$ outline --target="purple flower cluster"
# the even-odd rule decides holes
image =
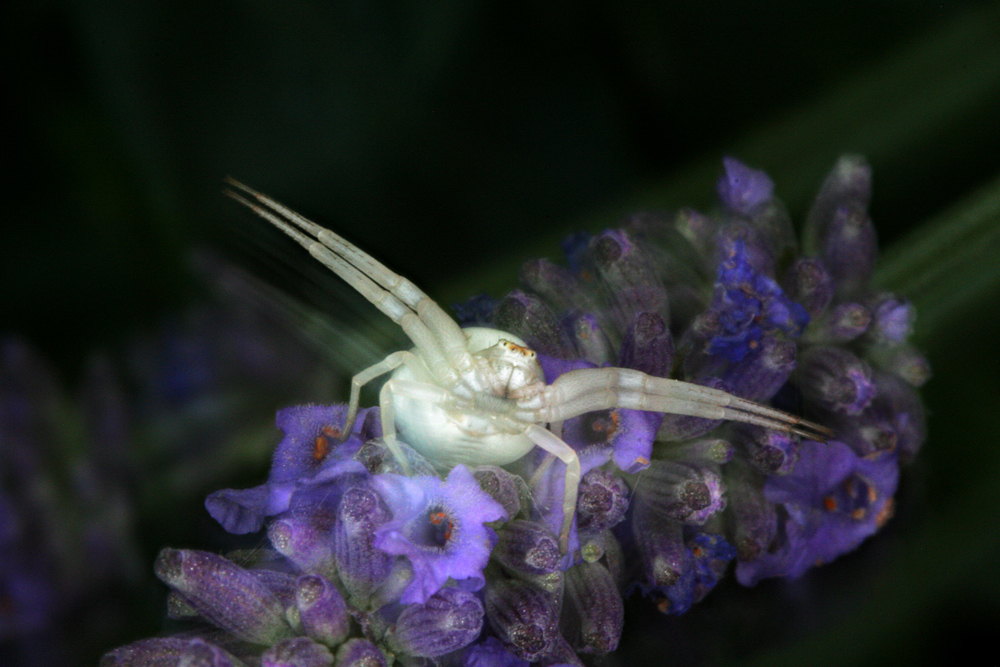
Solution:
[[[912,459],[925,436],[918,388],[930,375],[926,362],[907,342],[915,313],[904,300],[868,287],[876,252],[874,228],[867,214],[871,175],[862,159],[843,157],[825,182],[806,220],[801,248],[768,176],[728,158],[718,188],[722,207],[710,216],[686,209],[674,215],[635,215],[620,229],[573,237],[565,245],[569,269],[542,259],[525,264],[520,276],[523,288],[498,301],[480,296],[457,309],[464,324],[483,324],[516,334],[538,352],[547,383],[572,369],[613,365],[720,389],[811,418],[834,429],[834,438],[820,443],[744,424],[618,409],[583,414],[561,424],[561,437],[577,451],[583,472],[568,554],[559,552],[563,467],[536,450],[507,469],[457,466],[441,479],[431,464],[403,444],[411,474],[405,475],[382,442],[377,409],[362,410],[351,433],[344,433],[345,406],[299,406],[280,411],[277,424],[283,433],[267,483],[251,489],[218,491],[207,498],[208,511],[230,532],[251,533],[266,527],[269,547],[222,556],[198,551],[164,549],[155,572],[171,589],[169,615],[191,624],[181,635],[139,641],[105,655],[104,665],[179,664],[196,659],[207,665],[327,665],[432,664],[469,667],[582,664],[580,656],[614,651],[624,626],[623,599],[636,590],[653,599],[663,613],[681,614],[709,593],[734,562],[737,581],[749,586],[766,577],[793,577],[853,549],[891,517],[900,464]]]

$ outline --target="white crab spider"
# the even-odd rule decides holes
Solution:
[[[392,371],[379,396],[384,441],[404,470],[409,468],[396,440],[397,428],[406,443],[443,471],[460,464],[502,466],[516,461],[537,446],[566,463],[560,548],[565,553],[575,511],[581,466],[575,451],[546,426],[589,412],[617,407],[744,422],[823,441],[832,434],[829,429],[781,411],[718,390],[622,368],[591,368],[569,371],[547,386],[537,356],[518,336],[488,328],[461,328],[446,312],[411,282],[396,274],[340,236],[308,220],[266,196],[228,177],[225,182],[258,202],[232,191],[226,193],[287,233],[400,326],[416,346],[412,350],[396,352],[354,376],[344,432],[349,434],[357,413],[361,386]]]

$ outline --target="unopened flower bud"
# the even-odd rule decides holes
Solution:
[[[337,649],[336,662],[337,667],[387,667],[388,663],[384,654],[372,643],[363,639],[355,638],[347,641]]]
[[[333,663],[333,656],[327,647],[319,644],[307,637],[296,637],[283,640],[270,647],[261,657],[261,667],[330,667]]]
[[[786,433],[751,425],[741,425],[737,430],[741,437],[737,441],[744,453],[748,462],[755,468],[766,474],[782,475],[793,469],[798,457],[798,442],[796,438]]]
[[[522,284],[551,304],[559,311],[567,311],[577,309],[591,310],[595,304],[591,295],[572,272],[545,259],[529,260],[523,264],[519,273],[519,278]]]
[[[577,521],[579,530],[587,532],[598,532],[616,525],[623,519],[628,508],[630,491],[625,483],[618,475],[597,467],[583,476],[579,486],[577,506]]]
[[[274,548],[298,566],[303,572],[327,574],[332,574],[335,568],[333,556],[333,543],[331,536],[333,517],[326,518],[319,516],[291,515],[272,522],[268,527],[268,536]]]
[[[297,581],[296,604],[303,629],[309,637],[330,647],[338,646],[347,636],[350,628],[350,619],[345,601],[333,583],[324,577],[316,575],[300,576]]]
[[[717,181],[717,192],[724,206],[732,211],[746,215],[750,215],[756,208],[773,198],[774,192],[774,186],[773,182],[764,171],[753,169],[731,157],[724,157],[723,161],[724,173]]]
[[[532,521],[516,520],[506,524],[503,530],[499,532],[499,540],[491,556],[514,573],[532,576],[539,576],[557,571],[561,560],[557,537],[542,524]]]
[[[834,295],[834,287],[833,278],[821,260],[814,257],[804,257],[794,261],[787,271],[783,283],[783,287],[788,297],[803,307],[811,318],[816,317],[828,307]]]
[[[752,561],[765,552],[776,536],[778,528],[777,517],[774,505],[765,499],[762,491],[764,475],[735,459],[725,467],[725,480],[728,491],[727,517],[728,537],[737,550],[740,560]]]
[[[283,606],[277,597],[252,574],[221,556],[201,551],[165,549],[160,552],[155,567],[156,576],[177,592],[204,618],[244,640],[264,644],[270,644],[292,633],[285,619]]]
[[[414,656],[432,658],[446,654],[468,645],[478,637],[482,628],[484,612],[482,604],[474,595],[454,587],[445,587],[430,597],[426,603],[409,605],[400,614],[390,641],[401,652]]]
[[[875,392],[871,366],[843,348],[828,346],[818,346],[806,350],[802,356],[798,373],[798,384],[804,396],[818,407],[824,410],[852,415],[858,415],[871,401]]]
[[[532,349],[544,354],[561,358],[572,358],[572,345],[549,306],[537,296],[515,289],[500,301],[493,316],[493,323],[496,328],[516,335],[525,340]]]
[[[622,341],[619,362],[621,367],[635,369],[653,376],[668,377],[672,367],[674,350],[673,342],[667,322],[658,313],[640,312],[626,331]]]
[[[589,313],[574,311],[562,319],[562,326],[572,340],[581,359],[588,361],[597,365],[602,365],[613,360],[613,348],[597,316]]]
[[[473,475],[481,488],[503,507],[507,514],[507,519],[513,519],[520,513],[522,498],[528,491],[523,479],[499,467],[486,465],[473,468]]]
[[[392,518],[375,491],[365,487],[354,487],[345,492],[338,509],[338,519],[333,530],[334,554],[339,578],[358,606],[363,609],[370,603],[372,594],[388,575],[391,567],[392,557],[374,546],[374,535],[377,528]]]
[[[651,260],[628,233],[622,230],[608,230],[590,240],[589,249],[603,289],[603,293],[611,306],[620,330],[624,331],[641,311],[660,315],[665,321],[669,321],[669,311],[666,289],[659,277]]]
[[[725,507],[725,490],[720,475],[708,465],[701,466],[673,461],[654,460],[635,482],[635,493],[651,510],[681,523],[698,525],[702,524],[711,516]]]
[[[622,598],[612,576],[605,567],[599,564],[583,562],[566,571],[565,611],[562,624],[563,634],[575,649],[584,653],[606,653],[614,650],[619,642],[624,622],[624,610]]]
[[[551,596],[525,583],[515,580],[495,580],[487,583],[485,601],[486,614],[495,633],[507,648],[520,658],[529,662],[535,662],[551,653],[562,639],[558,631],[558,614]]]
[[[853,302],[846,302],[839,304],[819,317],[811,321],[804,338],[807,342],[822,344],[837,344],[846,343],[856,339],[867,331],[871,322],[871,314],[866,307],[859,303]]]

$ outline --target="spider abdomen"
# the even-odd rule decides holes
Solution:
[[[416,450],[442,471],[461,463],[472,466],[485,465],[505,465],[518,460],[534,447],[534,443],[519,429],[501,425],[495,417],[510,415],[515,404],[505,396],[507,392],[527,382],[535,382],[542,374],[533,353],[517,336],[493,329],[475,327],[463,330],[468,338],[468,349],[495,368],[499,363],[514,369],[506,375],[508,381],[497,387],[484,387],[485,391],[475,391],[470,399],[454,394],[454,401],[439,404],[412,398],[393,391],[392,399],[395,424],[402,440]],[[403,365],[393,373],[391,380],[431,384],[451,391],[428,366],[418,350],[413,350],[419,361]]]

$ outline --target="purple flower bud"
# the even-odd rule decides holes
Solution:
[[[641,311],[660,315],[664,321],[669,321],[668,299],[665,287],[660,279],[651,260],[624,230],[608,230],[590,240],[589,249],[597,271],[604,296],[611,307],[619,330],[624,331]]]
[[[770,278],[775,276],[776,254],[761,231],[756,226],[741,221],[729,223],[720,228],[716,240],[716,264],[726,269],[734,257],[738,257],[739,270],[748,270],[749,274],[740,276],[735,280],[741,282],[746,280],[753,274]]]
[[[306,637],[295,637],[280,641],[265,651],[261,657],[261,667],[330,667],[333,663],[333,656],[327,647],[317,643]]]
[[[199,638],[189,639],[178,637],[165,637],[141,640],[118,648],[104,655],[100,662],[100,667],[169,667],[193,665],[208,667],[240,667],[244,663],[221,648]]]
[[[791,471],[798,459],[798,443],[797,439],[786,433],[751,425],[741,425],[737,430],[740,436],[736,441],[741,447],[749,463],[758,470],[766,474],[783,475]]]
[[[920,387],[930,379],[931,373],[930,365],[926,358],[912,346],[907,344],[898,344],[890,347],[876,346],[869,348],[869,356],[874,364],[880,369],[899,377],[914,387]]]
[[[733,157],[724,157],[723,162],[725,172],[719,179],[717,183],[717,192],[724,206],[729,210],[746,215],[750,215],[756,207],[772,199],[774,191],[774,184],[764,171],[752,169]]]
[[[821,241],[840,209],[846,206],[861,210],[867,209],[871,196],[872,173],[871,168],[863,157],[855,155],[845,155],[840,158],[824,182],[807,217],[805,229],[805,244],[807,252],[814,252],[820,247]]]
[[[897,450],[902,461],[910,461],[923,442],[926,435],[923,407],[919,397],[911,386],[894,376],[879,372],[876,376],[876,395],[869,407],[857,418],[850,420],[843,418],[834,424],[838,439],[849,445],[859,456],[874,459],[883,453]]]
[[[819,317],[812,320],[806,332],[805,338],[806,342],[820,344],[837,344],[850,342],[866,332],[871,322],[871,314],[865,306],[854,302],[847,302],[839,304]]]
[[[864,211],[845,208],[838,209],[822,246],[822,256],[834,279],[837,289],[837,294],[845,297],[856,294],[867,285],[872,274],[877,253],[876,233],[871,220]]]
[[[867,213],[871,190],[871,167],[859,156],[843,156],[824,183],[807,218],[805,229],[806,251],[818,253],[833,276],[838,295],[848,296],[856,293],[867,284],[871,275],[877,250],[875,230]]]
[[[763,475],[747,466],[738,460],[734,460],[725,467],[725,482],[728,490],[727,521],[729,539],[736,547],[740,560],[745,561],[752,561],[766,551],[776,536],[778,527],[777,516],[774,505],[765,499],[762,490],[764,480]]]
[[[640,312],[626,331],[622,341],[619,362],[620,367],[635,369],[657,377],[668,377],[672,368],[674,349],[673,340],[666,321],[657,313]]]
[[[287,572],[271,568],[284,566],[279,560],[265,564],[271,567],[262,566],[255,569],[246,570],[277,597],[283,608],[293,607],[295,603],[296,583],[296,576]],[[245,566],[249,568],[250,564]],[[262,563],[258,565],[266,565]]]
[[[557,571],[562,560],[558,544],[558,538],[544,525],[533,521],[516,520],[507,523],[499,535],[499,540],[492,553],[491,557],[514,573],[535,576],[545,575]]]
[[[486,589],[485,604],[486,615],[494,632],[507,648],[520,658],[529,662],[535,662],[549,655],[562,639],[558,631],[558,614],[551,596],[525,583],[515,580],[491,580]]]
[[[719,222],[693,209],[685,208],[678,211],[674,221],[674,226],[689,243],[705,258],[712,257],[714,253],[715,242]]]
[[[473,468],[473,475],[480,486],[490,497],[502,506],[507,514],[508,518],[512,519],[518,515],[521,509],[522,498],[529,492],[523,479],[499,467],[486,465]]]
[[[532,349],[541,353],[561,358],[569,358],[573,356],[573,346],[549,306],[537,296],[518,290],[514,290],[500,301],[493,315],[494,326],[498,329],[509,332],[524,339]]]
[[[611,361],[614,357],[612,345],[604,331],[596,315],[579,311],[573,311],[563,318],[562,325],[575,345],[576,350],[580,358],[597,365],[602,365]]]
[[[530,290],[552,305],[558,311],[564,312],[576,309],[593,310],[597,303],[572,272],[545,259],[529,260],[522,265],[519,275],[520,281]]]
[[[644,502],[638,500],[634,505],[632,529],[632,535],[638,556],[641,569],[636,582],[644,594],[655,599],[661,613],[681,614],[689,608],[693,600],[695,579],[694,560],[691,552],[684,543],[683,528],[681,524],[665,517],[652,509]]]
[[[615,650],[620,639],[624,623],[624,608],[622,598],[614,579],[605,567],[596,563],[583,562],[567,570],[565,580],[565,608],[561,625],[564,635],[573,647],[580,652],[602,654]]]
[[[912,332],[916,315],[915,310],[909,301],[889,293],[880,293],[868,299],[866,304],[873,314],[872,325],[868,337],[872,342],[892,344],[905,342]]]
[[[656,212],[641,212],[626,217],[623,223],[625,229],[642,247],[645,252],[649,255],[669,292],[685,284],[695,291],[699,291],[705,287],[711,273],[704,264],[704,257],[699,256],[699,250],[674,222],[684,216],[683,212],[674,217]],[[714,230],[707,240],[705,256],[711,256],[711,245],[714,241]],[[671,308],[673,312],[673,303],[671,299]]]
[[[720,376],[731,393],[754,401],[768,401],[787,382],[795,369],[797,348],[794,342],[773,336],[767,335],[760,339],[754,350],[735,363],[731,363]]]
[[[156,576],[177,592],[206,619],[243,640],[261,644],[270,644],[291,634],[291,630],[285,619],[284,607],[278,598],[252,574],[223,557],[203,551],[164,549],[160,553],[155,565]]]
[[[484,640],[468,648],[463,657],[461,667],[529,667],[528,663],[509,652],[497,638],[490,636]]]
[[[663,458],[675,461],[687,461],[698,464],[710,463],[721,464],[727,463],[732,459],[734,450],[733,446],[729,441],[718,438],[704,438],[691,440],[681,443],[675,443],[663,450]]]
[[[437,657],[459,649],[469,644],[478,637],[482,629],[484,612],[482,604],[474,595],[454,587],[445,587],[429,598],[426,603],[408,605],[398,617],[390,642],[400,652],[419,657]]]
[[[819,346],[804,350],[797,375],[797,383],[804,397],[823,410],[842,413],[849,415],[857,415],[870,403],[875,393],[872,371],[869,365],[845,349],[829,346]]]
[[[333,542],[331,535],[334,518],[329,511],[320,511],[311,516],[297,515],[287,516],[274,521],[268,526],[268,535],[272,545],[277,551],[291,560],[302,572],[313,573],[332,574],[335,570],[333,555]]]
[[[295,600],[302,626],[308,636],[328,646],[335,647],[345,640],[350,630],[350,619],[345,601],[335,586],[327,578],[316,575],[306,575],[298,578]]]
[[[583,475],[579,486],[577,508],[577,516],[578,530],[595,533],[616,525],[623,519],[628,508],[630,492],[624,481],[616,475],[601,468],[597,468]]]
[[[702,525],[709,517],[725,508],[726,503],[724,486],[720,474],[709,467],[673,461],[654,460],[635,484],[635,493],[651,510],[671,519],[686,524]]]
[[[403,474],[403,467],[382,439],[366,441],[354,455],[354,459],[361,464],[370,475],[393,474]],[[409,466],[409,473],[416,475],[436,475],[437,473],[433,465],[425,458],[404,442],[397,441],[398,448]]]
[[[338,648],[336,655],[336,667],[387,667],[388,663],[384,654],[372,643],[363,639],[355,638],[347,641]]]
[[[786,273],[783,286],[789,298],[803,307],[810,317],[815,317],[824,311],[830,303],[834,295],[835,288],[833,278],[821,260],[814,257],[806,257],[795,260]]]
[[[681,579],[689,574],[692,568],[691,555],[684,545],[682,524],[669,519],[652,509],[644,502],[636,501],[633,508],[631,535],[638,553],[642,570],[640,583],[646,590],[669,587],[678,583]]]
[[[344,493],[339,506],[338,517],[333,533],[333,544],[338,576],[351,597],[354,605],[362,609],[367,609],[375,590],[389,574],[393,557],[374,546],[375,530],[391,519],[391,515],[375,491],[365,487],[353,487]]]

